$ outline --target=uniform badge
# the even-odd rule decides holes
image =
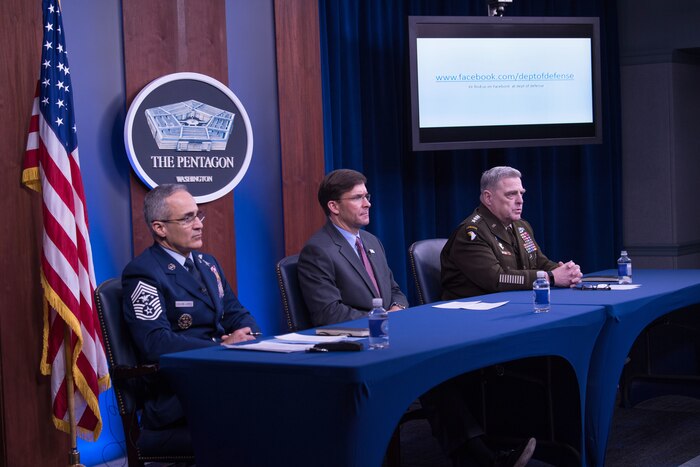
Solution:
[[[479,221],[481,217],[479,214],[476,214],[471,220],[471,222],[475,223]]]
[[[178,324],[179,328],[185,330],[192,326],[192,317],[189,313],[185,313],[180,316],[178,320]]]
[[[136,318],[140,320],[154,320],[159,317],[163,310],[162,306],[161,306],[157,289],[153,286],[141,281],[139,282],[131,295],[132,304]]]
[[[471,241],[475,240],[476,236],[476,234],[474,232],[470,231],[468,231],[467,234],[470,238]]]
[[[507,251],[502,243],[499,240],[498,244],[501,250],[501,254],[505,256],[509,256],[512,255],[511,252]]]
[[[175,270],[176,268],[175,264],[171,263],[169,263],[167,267],[171,271]]]
[[[532,253],[536,251],[537,249],[536,245],[528,233],[523,228],[523,230],[519,232],[523,242],[525,248],[528,253]]]

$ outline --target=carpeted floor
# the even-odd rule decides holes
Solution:
[[[700,456],[700,400],[681,396],[665,396],[643,402],[631,409],[618,408],[613,419],[612,430],[606,454],[606,467],[676,467]]]
[[[665,396],[643,402],[632,409],[617,408],[614,415],[606,457],[605,467],[700,467],[700,400],[681,396]],[[401,434],[401,466],[406,467],[451,467],[449,460],[443,455],[437,443],[431,435],[428,423],[424,420],[416,420],[403,424]],[[125,459],[117,459],[104,464],[104,467],[126,466]],[[550,465],[534,458],[527,467],[550,467]],[[148,467],[163,467],[164,464],[150,463]]]
[[[631,409],[617,408],[614,416],[606,456],[605,467],[700,467],[700,400],[681,396],[665,396],[644,402]],[[428,423],[424,420],[415,420],[403,425],[401,437],[401,458],[403,467],[450,467],[450,462],[442,453],[437,443],[431,435]],[[549,464],[533,459],[527,467],[545,467]]]

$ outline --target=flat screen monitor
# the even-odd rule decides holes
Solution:
[[[413,151],[588,144],[602,143],[601,114],[599,19],[589,17],[473,17],[409,16],[409,45]]]

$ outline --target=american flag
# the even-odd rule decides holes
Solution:
[[[70,432],[66,375],[67,365],[71,365],[74,384],[74,410],[78,436],[88,440],[96,440],[101,432],[102,424],[98,400],[99,393],[109,388],[110,382],[101,333],[98,326],[94,300],[95,279],[89,235],[85,198],[80,169],[72,93],[72,86],[60,9],[56,0],[43,0],[43,37],[40,76],[34,100],[23,170],[22,181],[26,186],[42,193],[43,205],[43,244],[41,260],[41,280],[44,298],[44,324],[41,372],[51,376],[52,416],[55,426],[62,431]],[[67,326],[69,330],[72,362],[65,362],[64,341]]]

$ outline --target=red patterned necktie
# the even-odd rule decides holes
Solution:
[[[373,270],[366,253],[364,249],[359,236],[356,236],[356,246],[359,255],[370,278],[375,288],[376,293],[377,291],[376,297],[381,297],[379,290],[378,284],[375,277]]]

